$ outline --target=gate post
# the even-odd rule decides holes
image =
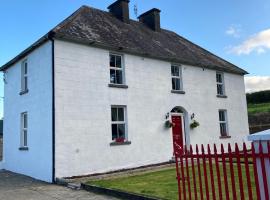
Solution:
[[[270,139],[270,129],[265,131],[261,132],[248,136],[248,140],[253,142],[254,148],[256,155],[256,160],[257,172],[259,181],[259,185],[261,198],[263,200],[269,198],[270,190]],[[268,154],[268,156],[261,156],[264,154]]]

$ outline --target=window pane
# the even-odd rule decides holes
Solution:
[[[110,55],[110,67],[115,67],[115,56],[114,55]]]
[[[125,124],[118,124],[118,134],[119,138],[125,138]]]
[[[222,83],[223,82],[222,79],[222,74],[218,74],[220,73],[216,74],[216,80],[218,83]]]
[[[219,111],[219,121],[225,121],[225,111]]]
[[[176,90],[180,90],[180,79],[175,79],[175,82]]]
[[[27,130],[24,130],[23,133],[23,146],[27,146]]]
[[[27,114],[23,114],[23,127],[26,128],[27,128]]]
[[[174,73],[175,76],[179,76],[179,67],[177,66],[175,66],[175,75]]]
[[[27,62],[25,62],[24,65],[24,74],[27,74]]]
[[[116,70],[116,83],[119,84],[123,84],[122,73],[122,71],[120,70]]]
[[[117,108],[111,108],[111,120],[113,121],[117,121]]]
[[[220,132],[221,136],[227,136],[226,123],[220,123]]]
[[[24,88],[22,89],[27,90],[28,86],[28,81],[27,77],[24,77]]]
[[[112,140],[116,139],[117,137],[117,124],[112,124]]]
[[[174,76],[174,72],[175,74],[174,70],[175,72],[174,67],[174,66],[171,66],[171,75]]]
[[[116,71],[112,69],[110,71],[110,82],[112,83],[116,83]]]
[[[116,67],[118,68],[122,68],[121,56],[116,56]]]
[[[223,85],[219,84],[217,84],[217,94],[222,95],[224,94],[223,89]]]
[[[176,78],[172,78],[172,89],[175,90],[176,90]]]
[[[178,66],[171,66],[171,70],[172,76],[180,76],[180,71]]]
[[[118,108],[118,121],[124,121],[124,108]]]

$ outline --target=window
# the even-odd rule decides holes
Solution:
[[[28,64],[27,60],[25,60],[22,62],[21,71],[21,90],[22,92],[26,92],[28,89]]]
[[[123,63],[122,57],[121,55],[111,54],[110,55],[110,83],[113,84],[124,84],[124,80]]]
[[[25,113],[21,113],[21,147],[27,147],[28,145],[28,141],[27,143],[28,137],[28,129],[27,131],[28,125],[28,121],[27,112],[23,112]]]
[[[179,91],[183,90],[182,84],[182,80],[180,79],[182,79],[181,75],[182,75],[181,67],[180,66],[172,65],[171,68],[172,84],[172,90],[176,90]]]
[[[230,135],[228,135],[228,131],[227,116],[227,111],[225,110],[219,110],[219,117],[220,131],[221,137],[225,137]]]
[[[217,90],[217,95],[219,95],[224,96],[225,94],[224,81],[224,77],[223,73],[216,73]]]
[[[118,142],[123,142],[127,139],[126,136],[126,130],[125,111],[125,107],[123,106],[112,106],[111,109],[111,117],[112,125],[111,123],[112,133],[112,140]]]

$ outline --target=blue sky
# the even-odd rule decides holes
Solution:
[[[270,11],[270,0],[228,0],[224,1],[210,0],[200,1],[196,0],[130,0],[130,10],[131,18],[136,19],[135,15],[132,8],[136,4],[138,8],[138,15],[154,7],[161,9],[161,27],[175,31],[195,43],[248,71],[251,79],[264,76],[268,81],[262,84],[270,84]],[[115,0],[38,0],[1,0],[0,13],[0,25],[1,29],[0,34],[1,41],[0,50],[0,65],[4,64],[23,50],[59,23],[82,5],[87,5],[104,10]],[[3,96],[3,84],[1,80],[0,87],[0,96]],[[2,115],[0,108],[0,118]]]

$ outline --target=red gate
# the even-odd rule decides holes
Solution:
[[[269,177],[270,171],[270,142],[264,144],[263,146],[260,142],[257,148],[255,148],[253,143],[250,150],[247,150],[247,146],[244,142],[240,152],[238,144],[235,144],[233,152],[230,144],[228,144],[228,148],[225,150],[222,143],[218,152],[217,145],[213,145],[213,149],[210,148],[210,145],[207,145],[207,150],[202,144],[200,148],[197,144],[195,150],[190,146],[184,146],[183,152],[180,146],[174,146],[176,169],[179,195],[179,199],[187,199],[191,200],[204,199],[253,199],[269,199],[269,192],[270,184],[269,179],[267,182],[267,174]]]

